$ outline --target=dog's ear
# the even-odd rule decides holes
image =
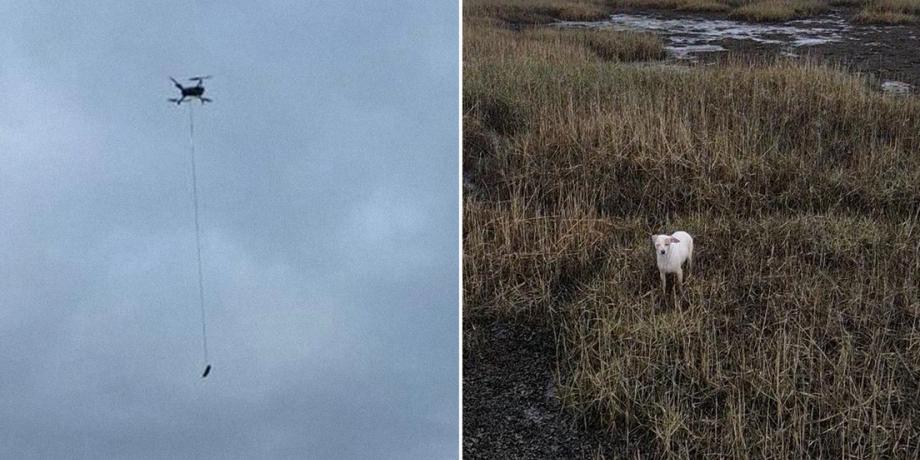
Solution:
[[[670,237],[669,239],[669,243],[673,244],[674,243],[681,243],[679,242],[681,241],[674,237]]]
[[[659,236],[654,234],[650,236],[651,241],[653,245],[655,245],[657,241],[656,237]]]

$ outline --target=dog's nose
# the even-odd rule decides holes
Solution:
[[[663,250],[660,251],[661,254],[665,254],[665,251]]]

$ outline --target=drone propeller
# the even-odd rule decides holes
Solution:
[[[212,76],[211,75],[208,75],[204,76],[198,76],[189,78],[189,81],[199,81],[212,78]]]

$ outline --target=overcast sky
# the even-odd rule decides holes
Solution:
[[[0,290],[0,458],[451,458],[457,456],[457,310],[458,249],[457,214],[457,4],[451,1],[165,2],[84,1],[42,2],[12,0],[0,3]],[[188,111],[165,101],[178,93],[168,79],[204,73],[215,75],[206,85],[214,104],[194,107],[201,207],[202,244],[211,375],[204,381],[188,150]]]

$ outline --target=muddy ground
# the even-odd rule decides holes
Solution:
[[[656,31],[663,39],[668,47],[705,43],[726,49],[724,51],[691,53],[673,60],[680,62],[709,62],[724,59],[730,55],[785,56],[792,58],[805,58],[814,57],[842,65],[851,70],[870,74],[879,81],[892,80],[909,83],[916,94],[920,88],[920,24],[896,25],[865,25],[851,22],[859,10],[854,8],[836,8],[812,17],[777,23],[760,24],[733,20],[723,13],[696,13],[659,10],[623,9],[615,13],[666,21],[733,21],[742,26],[770,28],[788,26],[816,37],[834,36],[833,41],[802,46],[792,46],[788,43],[767,43],[756,40],[728,38],[712,41],[700,41],[700,37],[692,33],[663,31]],[[766,34],[757,36],[762,40],[793,41],[796,37]],[[622,28],[622,24],[612,21],[613,27]],[[590,27],[589,22],[580,25]]]
[[[545,328],[499,321],[478,321],[465,323],[463,365],[463,444],[464,458],[514,459],[541,459],[592,458],[598,451],[608,457],[615,452],[614,439],[601,429],[584,427],[574,416],[563,409],[556,395],[554,374],[556,367],[556,356],[552,332]]]
[[[853,23],[852,18],[860,11],[854,8],[837,8],[821,16],[836,15],[846,19],[849,30],[841,35],[841,41],[798,47],[793,53],[800,58],[817,58],[841,65],[853,71],[870,74],[879,81],[894,80],[911,84],[915,93],[920,86],[920,24],[898,25],[866,25]],[[729,52],[698,53],[693,56],[702,62],[724,59],[729,54],[745,54],[763,56],[775,56],[789,50],[785,47],[747,40],[720,40],[719,44]],[[651,11],[631,10],[632,14],[641,14],[672,19],[696,18],[721,20],[728,19],[727,15],[714,13],[692,14],[669,11]],[[808,28],[809,24],[797,23],[798,27]],[[825,26],[815,22],[812,27],[819,28]]]
[[[853,29],[842,41],[803,47],[799,49],[797,55],[803,58],[813,57],[841,65],[855,72],[867,73],[879,81],[892,80],[910,84],[915,94],[920,86],[920,24],[892,26],[865,26],[852,24]],[[724,42],[724,47],[735,53],[755,53],[768,56],[777,54],[776,47],[738,40]],[[718,58],[718,56],[707,56],[706,58]]]

